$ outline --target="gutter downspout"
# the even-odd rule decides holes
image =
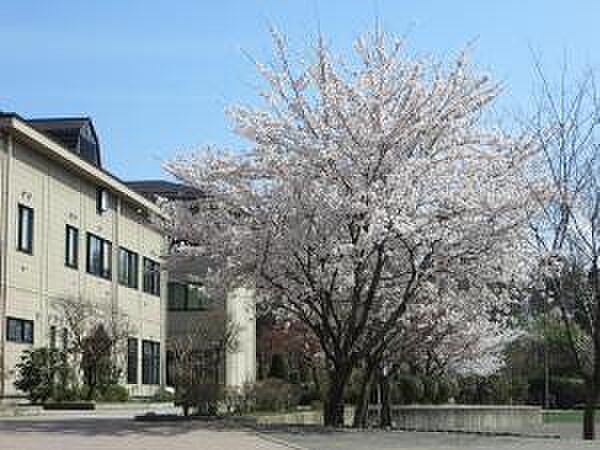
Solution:
[[[0,217],[0,322],[0,398],[5,397],[6,367],[6,356],[5,352],[6,344],[6,321],[8,272],[7,268],[8,260],[8,238],[9,218],[12,217],[12,208],[10,208],[10,182],[11,164],[14,151],[14,143],[12,135],[5,131],[4,137],[0,136],[0,141],[3,145],[4,154],[0,153],[0,170],[1,176]]]

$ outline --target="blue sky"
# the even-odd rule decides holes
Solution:
[[[377,17],[388,32],[406,36],[411,51],[445,58],[474,40],[474,59],[481,68],[492,73],[504,86],[501,109],[527,108],[534,83],[531,48],[539,54],[551,76],[557,76],[565,51],[575,67],[600,64],[600,3],[596,0],[410,0],[295,0],[182,1],[142,0],[65,1],[3,0],[0,11],[0,109],[17,112],[26,117],[44,116],[91,115],[100,136],[105,166],[123,179],[164,178],[159,163],[180,149],[190,149],[203,143],[238,146],[223,109],[233,103],[257,103],[255,70],[243,52],[267,60],[270,47],[268,24],[274,24],[288,35],[292,46],[302,50],[320,25],[334,47],[347,50],[354,36],[372,26]]]

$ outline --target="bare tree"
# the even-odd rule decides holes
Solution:
[[[221,308],[205,312],[201,321],[196,321],[186,330],[171,337],[167,343],[167,347],[173,357],[171,370],[178,400],[187,416],[191,407],[196,407],[202,411],[202,404],[208,405],[217,402],[224,380],[222,375],[227,354],[237,351],[239,347],[239,326]]]
[[[118,379],[119,373],[119,365],[118,358],[124,354],[124,346],[128,339],[134,332],[128,317],[124,312],[110,304],[98,304],[82,298],[65,298],[54,301],[54,315],[53,322],[60,325],[65,331],[63,338],[64,351],[71,358],[80,371],[85,383],[89,387],[88,394],[89,399],[93,398],[94,392],[101,376],[101,371],[109,371],[108,375],[113,379]]]
[[[600,140],[600,104],[594,74],[588,69],[579,80],[573,81],[565,64],[558,86],[554,86],[545,76],[538,61],[536,65],[540,81],[540,93],[535,117],[529,123],[530,131],[535,135],[541,148],[540,167],[535,176],[542,175],[548,189],[539,189],[538,179],[533,179],[532,185],[541,206],[540,213],[532,218],[531,225],[534,246],[542,262],[540,290],[548,295],[546,301],[559,311],[577,370],[586,383],[588,392],[583,425],[583,439],[595,439],[594,413],[600,399],[600,204],[599,152]],[[574,272],[581,272],[585,276],[573,277]]]

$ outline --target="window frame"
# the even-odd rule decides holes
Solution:
[[[86,269],[87,273],[108,280],[112,280],[112,243],[109,241],[93,233],[87,232],[86,259]],[[92,241],[97,242],[100,254],[98,268],[94,267],[96,264],[92,262],[92,258],[91,249]]]
[[[57,328],[54,324],[49,327],[48,346],[50,349],[55,350],[57,347]]]
[[[143,257],[143,264],[142,268],[143,272],[143,277],[142,284],[143,292],[156,296],[160,297],[161,293],[161,270],[160,263],[147,257]]]
[[[34,321],[32,320],[24,319],[8,316],[6,318],[6,341],[15,343],[24,344],[34,344]],[[11,329],[11,323],[19,326],[17,335],[13,333],[14,329]],[[30,327],[29,328],[29,333],[26,332],[26,326]]]
[[[202,287],[202,285],[197,283],[186,283],[174,281],[169,281],[167,284],[167,311],[204,311],[208,308],[206,302],[194,307],[190,306],[191,302],[191,288],[197,289]],[[183,289],[183,306],[179,307],[174,307],[173,296],[173,291],[176,289]]]
[[[118,282],[122,285],[134,289],[139,289],[139,254],[124,247],[120,246],[118,252]],[[123,272],[124,268],[122,263],[126,260],[126,272]]]
[[[142,342],[142,384],[147,385],[160,385],[160,342],[144,339]]]
[[[79,229],[76,227],[66,223],[65,232],[65,266],[74,269],[78,269],[79,265]],[[74,239],[73,240],[73,255],[70,254],[71,247],[70,246],[70,238]]]
[[[134,337],[129,337],[127,343],[127,384],[138,384],[139,368],[139,339]],[[135,359],[130,358],[134,352],[135,354]],[[135,343],[135,345],[131,344]],[[132,348],[135,347],[135,349]]]
[[[34,217],[34,210],[32,207],[19,203],[18,205],[17,228],[17,250],[26,254],[33,255],[34,227],[35,222]],[[24,242],[24,221],[28,220],[28,234],[26,238],[26,242]]]
[[[96,189],[96,210],[99,215],[101,215],[110,210],[110,193],[105,187],[98,186]]]

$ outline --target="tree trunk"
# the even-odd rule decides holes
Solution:
[[[88,368],[85,374],[86,383],[88,387],[86,398],[87,401],[92,401],[94,398],[96,383],[94,371],[92,368]]]
[[[349,376],[347,371],[329,371],[329,385],[327,391],[324,407],[324,425],[332,427],[343,427],[344,423],[344,392]]]
[[[320,394],[321,400],[322,398],[322,390],[320,377],[318,371],[316,364],[312,364],[311,367],[312,376],[316,391]]]
[[[353,428],[365,428],[368,424],[368,409],[374,370],[368,366],[365,370],[365,374],[362,382],[357,402],[353,420]]]
[[[382,371],[380,378],[381,399],[380,420],[380,428],[389,428],[392,426],[391,411],[390,384],[390,376],[386,375],[385,376]]]
[[[595,412],[596,408],[600,403],[600,386],[593,381],[588,384],[588,392],[589,392],[584,411],[583,428],[583,439],[588,440],[595,440]]]

